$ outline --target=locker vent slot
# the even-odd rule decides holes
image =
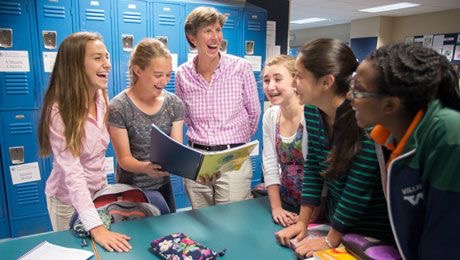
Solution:
[[[236,23],[235,20],[231,19],[228,19],[225,23],[223,27],[223,29],[235,29],[236,25],[235,27]]]
[[[137,12],[124,12],[123,15],[123,21],[127,23],[135,23],[140,24],[142,21],[142,17],[141,13]]]
[[[33,204],[38,204],[39,202],[39,198],[38,187],[37,183],[31,182],[27,183],[21,184],[16,185],[17,189],[18,200],[17,200],[20,205]]]
[[[175,16],[171,15],[160,14],[159,17],[159,24],[162,25],[172,26],[176,25]]]
[[[87,9],[85,10],[86,20],[102,21],[105,21],[105,10],[101,9]]]
[[[173,72],[172,71],[170,81],[168,83],[165,87],[169,92],[175,93],[175,73]]]
[[[32,134],[32,127],[31,123],[11,123],[10,126],[10,134],[13,135],[17,135]]]
[[[6,73],[4,74],[5,80],[5,86],[6,94],[9,95],[19,95],[28,94],[29,92],[27,77],[26,73]]]
[[[20,3],[16,3],[0,2],[0,14],[5,15],[16,15],[20,16],[22,14],[21,10],[21,6]]]
[[[45,17],[54,18],[60,18],[65,19],[66,15],[65,14],[65,8],[62,6],[53,6],[45,5],[44,8],[44,15]]]
[[[251,31],[261,31],[261,29],[262,27],[260,22],[258,21],[249,21],[248,24],[248,30]]]
[[[125,76],[126,79],[125,86],[122,87],[129,87],[131,83],[131,76],[129,70],[127,70],[125,74],[126,74],[126,78]]]

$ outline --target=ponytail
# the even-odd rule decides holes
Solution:
[[[443,69],[443,73],[442,78],[438,87],[437,94],[438,99],[442,102],[443,105],[450,108],[455,110],[460,111],[460,96],[459,81],[458,76],[454,68],[451,64],[446,64],[445,69]]]

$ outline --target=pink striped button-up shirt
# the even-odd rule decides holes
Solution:
[[[105,153],[110,140],[106,125],[104,123],[104,117],[106,110],[106,105],[102,95],[98,94],[96,99],[97,113],[97,120],[90,115],[85,122],[85,138],[82,145],[82,150],[80,156],[75,157],[68,149],[64,134],[64,125],[61,116],[66,116],[60,114],[58,105],[54,104],[52,108],[49,135],[50,142],[54,158],[52,171],[47,181],[45,191],[47,195],[55,197],[65,204],[72,205],[78,213],[86,231],[103,224],[92,201],[92,195],[106,184],[106,175],[104,171]]]
[[[235,56],[221,53],[220,61],[209,82],[204,79],[196,70],[195,64],[197,57],[192,60],[187,62],[180,66],[176,74],[176,93],[182,100],[185,106],[186,112],[185,123],[188,129],[187,134],[187,139],[192,142],[205,145],[218,145],[240,143],[245,143],[249,141],[257,130],[260,113],[260,107],[258,96],[256,83],[251,66],[246,60]]]

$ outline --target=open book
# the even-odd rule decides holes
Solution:
[[[253,149],[258,146],[258,141],[253,141],[238,147],[226,150],[214,152],[208,152],[195,149],[179,143],[159,129],[156,125],[152,124],[151,138],[150,161],[157,164],[161,165],[163,170],[167,171],[172,174],[178,175],[189,179],[196,180],[202,176],[211,176],[219,172],[223,173],[229,171],[239,170],[244,162],[248,159]]]

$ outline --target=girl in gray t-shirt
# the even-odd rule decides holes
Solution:
[[[172,60],[169,52],[162,43],[155,39],[150,38],[143,40],[137,45],[132,54],[129,67],[132,82],[128,89],[124,90],[111,100],[109,114],[109,129],[118,164],[117,166],[118,182],[130,184],[139,187],[147,193],[152,204],[156,205],[162,213],[175,212],[175,203],[169,173],[161,170],[161,166],[151,163],[149,159],[150,143],[150,133],[152,122],[178,142],[183,143],[183,131],[184,109],[182,101],[174,94],[163,89],[169,81],[172,68]]]

